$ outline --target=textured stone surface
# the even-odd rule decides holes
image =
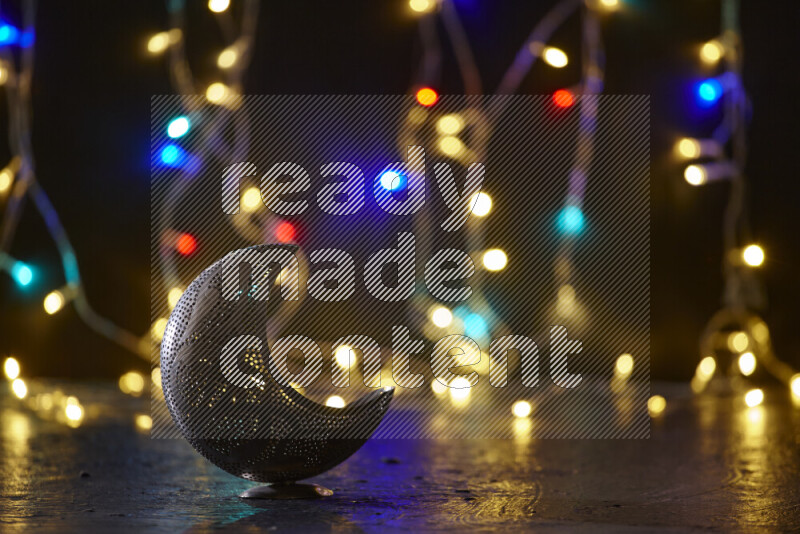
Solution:
[[[39,418],[15,399],[3,394],[0,404],[1,455],[0,460],[0,531],[101,532],[153,532],[241,530],[380,531],[387,529],[506,530],[513,528],[629,531],[645,529],[661,532],[696,530],[800,531],[800,412],[781,391],[768,392],[766,405],[748,411],[738,398],[692,398],[684,387],[660,387],[670,403],[665,414],[653,422],[650,440],[565,441],[561,440],[461,440],[371,441],[345,463],[312,481],[336,490],[335,496],[312,501],[245,501],[236,496],[253,484],[226,474],[204,460],[181,440],[153,440],[133,427],[134,414],[148,411],[148,401],[125,397],[108,385],[63,385],[63,390],[78,395],[88,411],[86,421],[77,429]]]

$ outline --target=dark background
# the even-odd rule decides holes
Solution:
[[[49,194],[73,240],[89,299],[97,311],[138,334],[149,327],[149,96],[171,93],[165,58],[146,53],[147,38],[168,26],[163,2],[40,2],[37,20],[33,139],[39,179]],[[650,95],[652,106],[652,377],[687,380],[698,360],[697,341],[702,327],[718,306],[721,289],[721,219],[729,188],[724,183],[693,189],[682,180],[682,164],[674,159],[672,146],[680,135],[707,137],[719,121],[718,110],[700,111],[692,101],[691,84],[712,72],[698,62],[698,44],[716,36],[719,26],[719,0],[625,0],[625,9],[605,19],[603,28],[607,57],[606,93]],[[745,52],[744,81],[753,103],[748,171],[751,186],[749,199],[753,236],[766,250],[767,260],[761,271],[769,299],[768,320],[778,356],[797,366],[800,362],[800,344],[795,311],[800,289],[795,277],[800,260],[795,212],[798,195],[798,149],[797,58],[800,53],[800,3],[793,0],[763,2],[743,1],[742,24]],[[417,69],[420,50],[416,20],[403,0],[328,2],[301,1],[263,3],[255,56],[245,83],[247,94],[320,93],[399,94],[406,93]],[[114,377],[131,368],[145,368],[147,364],[90,331],[69,306],[54,316],[46,315],[41,305],[44,294],[64,284],[58,257],[36,211],[28,204],[10,253],[36,267],[38,276],[28,288],[17,288],[7,275],[0,276],[0,352],[17,355],[29,376]],[[494,88],[522,42],[552,1],[456,0],[488,90]],[[216,54],[225,46],[204,0],[190,4],[187,41],[198,81],[216,81]],[[553,44],[567,51],[573,62],[560,71],[538,63],[522,85],[522,93],[547,93],[578,81],[579,20],[576,16],[554,36]],[[445,45],[441,94],[462,91],[451,50]],[[18,5],[3,1],[3,17],[18,24]],[[2,134],[1,158],[7,161],[6,134]],[[7,117],[3,95],[2,127],[5,132]]]

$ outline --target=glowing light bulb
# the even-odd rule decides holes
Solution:
[[[699,165],[690,165],[686,167],[684,173],[684,177],[687,183],[694,186],[698,186],[706,183],[707,179],[707,174],[703,166]]]
[[[336,363],[340,368],[347,369],[355,363],[356,358],[354,353],[352,347],[345,345],[341,345],[335,350],[334,354],[334,358]]]
[[[15,261],[11,268],[11,275],[19,286],[26,287],[33,281],[33,271],[26,263],[19,261]]]
[[[700,57],[702,61],[708,64],[716,64],[722,57],[724,53],[724,48],[721,42],[715,39],[704,43],[700,51]]]
[[[424,13],[432,11],[436,3],[432,0],[410,0],[409,5],[410,9],[416,12],[420,13]]]
[[[568,108],[574,104],[574,96],[569,90],[561,89],[554,92],[552,98],[553,102],[557,107],[564,108]]]
[[[154,342],[159,342],[162,340],[167,324],[168,320],[162,317],[158,319],[152,324],[150,332],[151,338]]]
[[[615,368],[615,374],[621,378],[626,378],[631,375],[634,365],[634,360],[632,355],[626,353],[619,356],[616,361]]]
[[[760,389],[752,389],[746,393],[744,398],[745,402],[748,407],[754,407],[759,405],[763,402],[764,398],[764,392]]]
[[[696,376],[705,381],[711,378],[714,373],[716,368],[716,364],[715,359],[711,356],[707,356],[702,359],[698,365],[696,372]]]
[[[569,235],[576,235],[582,232],[585,225],[585,220],[581,207],[569,205],[562,208],[557,217],[557,228],[562,234]]]
[[[184,116],[173,119],[168,125],[167,130],[167,135],[171,138],[178,138],[183,136],[189,131],[190,127],[190,122],[188,118]]]
[[[472,195],[470,202],[472,205],[472,214],[473,214],[479,217],[484,217],[490,213],[492,206],[492,200],[490,196],[485,193],[480,192]]]
[[[745,376],[749,376],[755,371],[756,367],[756,358],[752,352],[746,352],[741,354],[738,360],[738,366],[741,372]]]
[[[790,380],[790,388],[793,395],[800,398],[800,373],[793,376]]]
[[[275,230],[275,236],[278,241],[282,243],[288,243],[293,241],[295,237],[296,233],[294,226],[290,223],[285,221],[278,224]]]
[[[440,328],[445,328],[451,325],[453,320],[453,316],[451,311],[447,308],[440,306],[434,308],[431,314],[431,319],[434,325]]]
[[[663,412],[666,407],[666,401],[664,397],[659,395],[654,395],[648,399],[647,404],[648,411],[651,417],[655,417],[659,415]]]
[[[490,271],[500,271],[506,267],[508,259],[504,251],[500,249],[490,249],[484,253],[482,260],[485,268]]]
[[[56,313],[63,308],[65,302],[65,298],[63,294],[58,290],[54,290],[48,294],[45,298],[43,302],[43,307],[46,312],[51,315]]]
[[[217,66],[223,69],[227,69],[231,67],[235,64],[238,59],[238,54],[237,50],[233,47],[228,47],[220,53],[217,59]]]
[[[454,136],[446,136],[441,138],[439,142],[439,149],[445,154],[451,156],[455,156],[461,153],[465,149],[463,142],[458,138]]]
[[[464,400],[468,398],[471,392],[471,383],[467,378],[461,377],[457,377],[451,381],[449,385],[450,391],[450,395],[453,400]]]
[[[758,245],[753,244],[748,246],[744,249],[742,253],[742,257],[745,263],[750,266],[755,267],[761,266],[764,262],[765,256],[764,250]]]
[[[251,187],[244,192],[242,196],[242,209],[246,212],[253,212],[262,204],[261,199],[261,193],[259,188],[255,187]]]
[[[737,332],[732,332],[728,335],[727,342],[728,347],[731,352],[740,353],[744,352],[748,347],[749,343],[749,339],[746,333],[739,331],[735,331]]]
[[[568,63],[568,57],[565,52],[560,49],[553,47],[545,47],[542,53],[542,57],[545,62],[551,66],[557,68],[564,68]]]
[[[230,0],[209,0],[208,5],[209,10],[215,13],[221,13],[225,11],[229,8],[230,4]]]
[[[334,408],[344,408],[346,404],[345,400],[340,396],[334,395],[327,398],[325,402],[326,406]]]
[[[723,88],[721,84],[718,80],[712,78],[702,82],[697,85],[696,94],[697,92],[698,102],[703,106],[710,106],[719,100],[723,93]]]
[[[170,308],[174,308],[183,294],[183,289],[179,287],[174,287],[169,290],[167,297],[168,303]]]
[[[416,94],[416,98],[418,103],[423,106],[428,107],[432,106],[437,102],[438,98],[438,93],[433,89],[429,87],[425,87],[418,90]]]
[[[446,135],[453,135],[458,133],[464,128],[464,122],[460,115],[456,114],[449,114],[440,118],[437,122],[437,129],[439,133]]]
[[[13,357],[7,357],[4,363],[4,371],[5,375],[8,380],[13,380],[18,378],[21,370],[19,362]]]
[[[219,103],[229,94],[229,90],[228,86],[220,82],[216,82],[209,85],[206,91],[206,97],[209,102],[214,103]]]
[[[386,171],[381,174],[380,181],[381,187],[389,191],[394,191],[402,188],[405,186],[406,180],[404,176],[395,171]]]
[[[531,404],[527,401],[520,400],[514,403],[512,407],[512,412],[515,417],[519,418],[523,418],[527,417],[531,414],[532,410]]]
[[[688,138],[683,138],[677,143],[676,147],[679,154],[683,157],[689,159],[697,158],[701,152],[701,148],[700,144],[696,139]]]
[[[17,398],[22,399],[26,397],[28,390],[24,380],[20,378],[15,378],[12,383],[12,390],[14,394]]]

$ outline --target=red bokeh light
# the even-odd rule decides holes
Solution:
[[[566,108],[572,106],[574,102],[574,96],[569,90],[561,89],[554,92],[552,98],[555,105],[562,108]]]
[[[428,107],[433,105],[437,102],[438,98],[437,92],[433,89],[429,87],[423,87],[416,92],[416,98],[419,104],[423,106]]]
[[[278,241],[282,243],[288,243],[294,240],[296,232],[294,227],[291,223],[287,222],[282,222],[278,224],[275,230],[275,236]]]
[[[176,244],[176,250],[181,254],[185,256],[192,254],[196,250],[197,246],[197,242],[195,238],[191,235],[187,233],[183,233],[179,235]]]

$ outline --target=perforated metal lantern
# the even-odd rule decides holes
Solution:
[[[259,280],[253,266],[254,259],[264,252],[280,250],[295,253],[294,246],[261,245],[232,252],[199,275],[183,294],[170,316],[161,345],[162,386],[167,406],[179,430],[194,448],[214,464],[232,474],[249,480],[272,483],[297,481],[322,473],[348,458],[366,441],[381,421],[392,398],[393,389],[380,389],[341,409],[320,405],[273,378],[268,370],[267,322],[278,306],[277,298],[255,298],[257,284],[274,285],[279,268]],[[240,282],[238,296],[232,299],[223,294],[223,271],[234,268]]]

